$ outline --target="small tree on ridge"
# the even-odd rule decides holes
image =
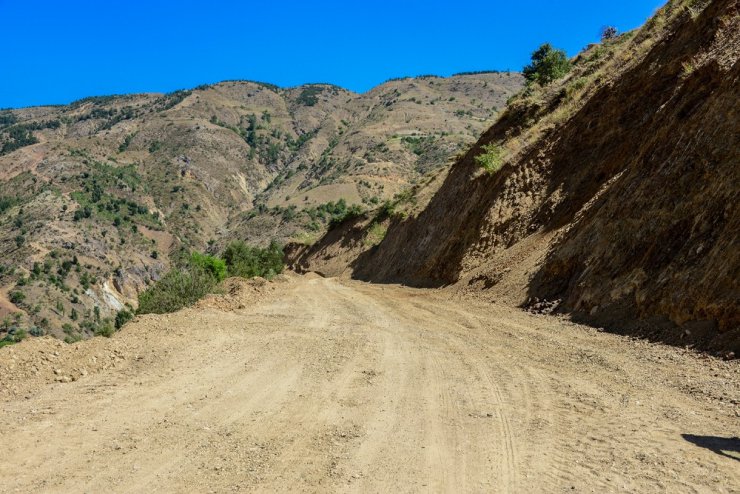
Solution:
[[[547,85],[565,75],[570,71],[571,65],[566,54],[563,50],[553,48],[549,43],[545,43],[538,48],[531,56],[531,63],[523,68],[523,74],[528,81],[538,83],[543,86]]]

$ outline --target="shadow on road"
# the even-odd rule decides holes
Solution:
[[[689,434],[682,434],[682,437],[686,440],[696,445],[710,450],[717,454],[739,461],[740,461],[740,438],[736,437],[727,438],[714,436],[704,436]]]

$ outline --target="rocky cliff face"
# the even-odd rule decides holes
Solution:
[[[625,101],[628,108],[612,117],[631,124],[620,126],[614,140],[623,144],[617,147],[607,141],[592,146],[607,159],[594,164],[611,181],[553,247],[531,287],[533,296],[562,298],[565,308],[588,313],[596,322],[617,318],[617,309],[639,318],[665,317],[677,324],[687,326],[684,335],[700,331],[703,337],[711,337],[715,331],[735,339],[740,322],[738,282],[740,271],[738,188],[740,155],[738,134],[740,66],[736,63],[740,52],[740,27],[735,2],[713,2],[697,19],[688,19],[683,28],[661,42],[639,67],[624,76],[622,83],[593,102],[592,115]],[[593,135],[581,133],[579,137],[591,145]]]
[[[579,56],[571,74],[552,87],[526,92],[450,171],[442,187],[421,215],[392,225],[381,245],[362,254],[354,263],[354,277],[429,286],[453,284],[528,305],[555,307],[614,330],[644,333],[669,341],[736,350],[740,343],[738,289],[740,219],[738,215],[738,56],[740,49],[738,1],[716,0],[710,2],[672,1],[639,31],[624,35],[618,40],[591,47]],[[492,175],[481,170],[474,160],[488,143],[498,145],[506,158],[503,168]]]

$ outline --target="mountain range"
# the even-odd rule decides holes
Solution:
[[[273,240],[311,243],[320,237],[331,223],[352,211],[373,209],[438,175],[456,156],[462,154],[524,85],[520,73],[484,72],[447,77],[427,76],[393,79],[361,95],[329,84],[309,84],[287,89],[259,82],[231,81],[163,94],[139,94],[85,98],[64,106],[49,106],[0,111],[0,271],[0,317],[20,313],[29,326],[72,340],[90,335],[91,321],[113,316],[127,305],[135,307],[138,293],[166,272],[177,257],[192,250],[216,250],[235,237],[261,246]]]

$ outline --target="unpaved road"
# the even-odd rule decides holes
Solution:
[[[671,348],[606,334],[558,319],[469,300],[451,300],[448,293],[310,277],[291,276],[257,296],[236,294],[244,303],[219,308],[189,309],[173,315],[142,317],[109,340],[101,338],[68,346],[40,340],[0,350],[0,420],[0,492],[325,492],[737,492],[740,482],[738,398],[738,365]]]

